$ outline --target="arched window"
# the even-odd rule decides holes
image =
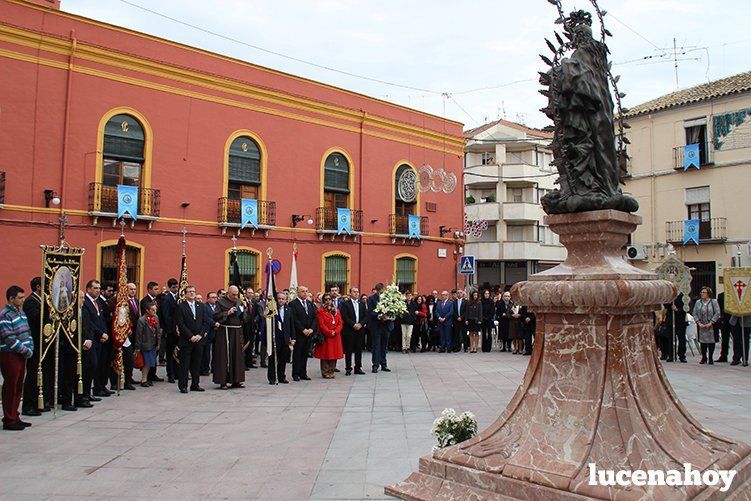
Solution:
[[[260,253],[249,249],[237,249],[237,258],[241,284],[243,288],[252,287],[254,290],[260,288],[261,278],[261,272],[259,267],[260,259]],[[231,279],[233,271],[229,257],[231,250],[229,250],[227,263],[230,263],[227,270],[227,283],[231,285]]]
[[[331,287],[335,286],[339,287],[340,292],[344,294],[349,290],[349,260],[349,256],[342,253],[335,253],[328,255],[324,255],[324,278],[323,282],[324,291],[328,291]]]
[[[408,291],[415,292],[416,284],[416,258],[412,257],[397,257],[395,261],[395,277],[400,291],[404,292]]]
[[[102,182],[103,186],[116,186],[120,184],[142,187],[143,178],[145,136],[142,124],[133,116],[126,114],[119,114],[111,117],[105,125],[103,143]]]
[[[417,206],[417,178],[415,170],[409,165],[403,164],[397,168],[394,181],[395,185],[395,215],[400,216],[416,215]]]
[[[100,247],[100,259],[99,280],[103,283],[109,282],[115,284],[118,282],[117,248],[117,243]],[[127,272],[127,281],[135,284],[138,292],[140,291],[141,265],[142,253],[140,248],[133,246],[127,245],[125,253]]]
[[[345,208],[349,206],[349,200],[350,188],[349,184],[350,176],[350,165],[343,153],[333,152],[326,158],[324,165],[324,207],[333,209],[336,208]]]
[[[246,198],[259,199],[261,184],[261,154],[258,144],[251,138],[247,136],[239,136],[230,144],[228,163],[228,198],[236,200]]]

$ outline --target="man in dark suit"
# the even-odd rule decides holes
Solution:
[[[274,349],[268,359],[268,368],[267,373],[269,384],[273,385],[277,383],[288,384],[285,372],[287,363],[289,359],[290,345],[292,343],[294,327],[294,321],[291,308],[286,304],[288,296],[284,293],[277,293],[277,300],[278,314],[274,319]]]
[[[434,305],[434,317],[436,325],[438,325],[440,334],[440,347],[439,352],[442,353],[451,351],[454,314],[454,303],[450,300],[448,291],[442,291],[440,300]]]
[[[452,350],[455,352],[460,352],[463,344],[465,353],[466,352],[469,344],[464,339],[466,330],[465,325],[467,306],[468,302],[464,297],[464,290],[456,290],[456,298],[454,302],[454,317],[452,337]]]
[[[730,350],[731,328],[729,322],[731,315],[725,311],[725,296],[724,292],[720,292],[717,297],[718,304],[721,311],[721,316],[718,322],[714,324],[715,332],[721,336],[721,348],[719,358],[715,362],[721,363],[728,362],[729,348]]]
[[[329,292],[332,298],[334,305],[339,310],[347,299],[346,297],[340,297],[340,290],[338,286],[331,286]]]
[[[152,281],[147,283],[147,293],[140,301],[139,307],[141,316],[146,314],[146,310],[149,305],[153,303],[157,303],[158,299],[158,289],[159,287],[157,282]]]
[[[207,335],[203,343],[203,349],[201,367],[201,375],[209,376],[211,369],[212,353],[213,345],[220,323],[214,320],[214,315],[218,310],[217,302],[218,296],[217,292],[211,291],[207,293],[207,301],[202,305],[206,311],[207,327]]]
[[[205,391],[199,386],[200,368],[202,353],[202,343],[207,334],[207,328],[209,324],[206,318],[206,312],[201,303],[196,301],[196,290],[194,286],[188,285],[185,290],[185,300],[175,306],[175,321],[179,336],[178,344],[179,348],[178,386],[181,393],[188,393],[188,375],[190,371],[191,381],[190,391]]]
[[[167,283],[168,289],[164,295],[160,306],[162,326],[166,336],[166,351],[165,353],[168,382],[174,383],[177,376],[177,363],[174,358],[174,353],[178,343],[178,335],[176,329],[176,321],[175,317],[176,313],[179,286],[178,281],[174,278],[170,278]]]
[[[115,392],[107,389],[107,384],[114,372],[111,366],[114,350],[114,341],[110,331],[112,324],[112,317],[114,309],[114,285],[110,283],[105,284],[101,284],[101,292],[98,299],[103,321],[108,335],[106,340],[101,341],[98,347],[99,349],[98,359],[93,384],[93,395],[97,397],[107,397]],[[113,388],[117,388],[116,384]]]
[[[24,302],[22,308],[27,318],[29,327],[34,343],[34,351],[32,356],[26,360],[26,374],[23,389],[22,414],[26,416],[38,416],[51,409],[50,403],[52,396],[52,386],[54,374],[47,374],[52,372],[53,366],[50,362],[54,361],[54,345],[50,350],[42,365],[44,404],[42,409],[37,409],[39,388],[37,381],[40,356],[41,300],[41,277],[36,277],[31,280],[30,285],[31,292]]]
[[[360,300],[358,287],[352,287],[350,290],[350,297],[343,301],[340,309],[343,321],[342,338],[342,342],[345,355],[346,370],[345,375],[348,376],[352,374],[352,359],[353,353],[355,362],[354,367],[354,373],[360,375],[365,374],[362,370],[362,352],[365,341],[365,334],[367,323],[367,311],[365,305]]]
[[[372,340],[372,372],[377,374],[379,367],[384,372],[391,372],[387,365],[387,355],[388,343],[390,332],[388,328],[388,321],[376,312],[376,307],[380,299],[380,295],[384,289],[383,283],[377,283],[374,289],[375,291],[368,299],[367,304],[368,316],[368,323]]]
[[[667,302],[664,306],[667,310],[665,325],[668,330],[670,342],[666,344],[667,361],[674,361],[674,350],[673,325],[675,325],[675,338],[678,342],[677,353],[677,357],[681,363],[687,363],[686,356],[686,340],[687,320],[686,313],[683,308],[683,295],[681,292],[672,304]]]
[[[86,292],[81,313],[83,344],[82,342],[82,350],[83,393],[75,403],[75,407],[84,407],[91,406],[90,401],[99,401],[99,396],[91,394],[97,369],[101,347],[110,338],[105,321],[106,312],[103,310],[106,306],[100,299],[101,285],[99,281],[91,280],[86,285]],[[101,396],[109,396],[109,391],[99,392]]]
[[[310,380],[307,374],[307,361],[311,347],[310,342],[311,337],[317,330],[317,317],[315,307],[313,303],[307,299],[308,293],[307,287],[298,285],[297,298],[290,302],[290,308],[294,322],[294,341],[292,374],[295,381],[304,380]]]

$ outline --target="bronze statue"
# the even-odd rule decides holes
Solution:
[[[610,82],[614,87],[618,79],[612,77],[607,57],[608,50],[603,38],[610,33],[603,26],[602,41],[594,40],[592,32],[592,15],[579,9],[564,18],[559,1],[549,0],[559,8],[558,24],[562,24],[566,43],[557,32],[558,48],[546,39],[547,44],[554,53],[554,58],[540,57],[552,67],[547,73],[540,72],[540,83],[549,87],[539,92],[549,98],[548,106],[541,110],[554,121],[555,132],[552,144],[555,165],[560,175],[557,182],[561,187],[543,197],[542,204],[546,213],[555,214],[610,209],[634,213],[638,208],[638,201],[621,193],[620,184],[625,173],[626,156],[625,145],[628,141],[623,134],[623,111],[620,107],[620,98],[624,96],[615,89],[619,113],[618,120],[614,123],[614,105],[610,90]],[[604,13],[596,9],[601,22]],[[562,56],[573,49],[569,57]]]

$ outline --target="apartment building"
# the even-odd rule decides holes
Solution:
[[[731,265],[731,258],[739,258],[743,266],[751,265],[751,220],[748,216],[751,197],[751,71],[668,94],[631,108],[627,113],[631,156],[625,190],[639,201],[643,223],[633,235],[628,255],[634,264],[645,269],[654,269],[661,262],[671,245],[682,260],[693,269],[692,296],[696,296],[701,286],[708,285],[716,291],[722,284],[722,268]],[[699,220],[699,243],[692,242],[684,243],[684,224],[686,220]],[[684,153],[698,149],[698,164],[685,168]]]
[[[477,256],[477,284],[481,287],[498,287],[505,289],[535,273],[556,265],[565,259],[566,251],[543,221],[544,213],[539,201],[553,187],[558,171],[551,165],[552,155],[549,145],[553,136],[552,132],[527,127],[521,124],[501,119],[464,132],[466,138],[464,175],[465,185],[465,211],[469,222],[487,221],[487,227],[478,238],[468,233],[465,254]]]

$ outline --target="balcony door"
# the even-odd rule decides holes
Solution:
[[[142,174],[144,162],[144,152],[145,138],[143,126],[133,116],[125,114],[118,114],[110,118],[105,125],[103,141],[102,164],[102,182],[100,206],[106,212],[116,211],[117,203],[117,185],[135,186],[139,188],[139,213],[142,208],[143,195],[142,190]]]

